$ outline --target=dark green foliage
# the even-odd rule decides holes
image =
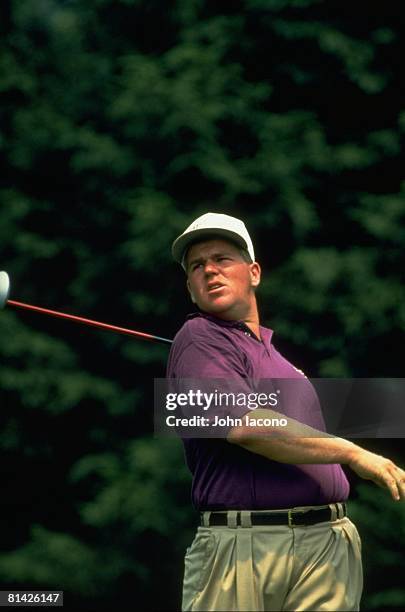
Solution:
[[[405,204],[402,155],[405,115],[400,97],[404,32],[397,2],[378,6],[352,3],[347,16],[340,3],[315,0],[249,0],[227,3],[181,0],[171,3],[131,0],[63,1],[9,0],[2,3],[0,55],[0,231],[1,267],[11,273],[13,298],[173,338],[189,309],[182,271],[170,262],[170,242],[196,215],[212,210],[242,216],[251,231],[265,276],[258,294],[263,323],[275,328],[276,344],[311,376],[401,376],[405,317],[403,258]],[[178,608],[183,550],[191,538],[193,517],[189,502],[189,481],[179,444],[152,438],[153,377],[163,377],[168,349],[6,308],[0,317],[1,450],[2,454],[4,536],[0,556],[0,579],[4,585],[64,588],[77,607],[126,607],[126,598],[144,602],[145,608]],[[381,544],[367,537],[369,577],[367,601],[370,609],[403,607],[405,599],[399,577],[386,562],[399,538],[392,519]],[[355,505],[378,520],[382,513],[366,489]],[[386,498],[387,512],[398,512]],[[384,560],[375,550],[387,551]]]
[[[362,550],[365,568],[365,585],[363,603],[362,607],[366,610],[402,610],[405,602],[405,590],[403,586],[403,577],[405,569],[403,550],[403,544],[405,537],[405,511],[403,503],[393,503],[387,494],[374,486],[367,484],[360,484],[357,488],[357,499],[349,504],[351,518],[357,525],[362,541]],[[390,576],[389,587],[387,589],[387,576]]]

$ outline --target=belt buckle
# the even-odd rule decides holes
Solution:
[[[296,510],[295,512],[294,509],[289,509],[287,514],[288,522],[288,526],[291,528],[302,525],[302,523],[294,523],[294,515],[300,515],[301,517],[306,513],[302,511]]]

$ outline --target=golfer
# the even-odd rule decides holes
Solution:
[[[284,610],[296,611],[359,610],[362,586],[361,542],[356,528],[348,516],[345,503],[349,494],[349,485],[340,464],[347,464],[360,476],[388,489],[395,500],[405,499],[405,472],[388,459],[370,452],[349,441],[324,434],[322,416],[312,402],[301,403],[293,415],[302,426],[303,435],[285,434],[257,419],[257,425],[246,425],[245,415],[278,415],[277,408],[265,407],[252,411],[241,404],[217,408],[224,424],[220,437],[183,437],[186,460],[193,476],[192,487],[193,504],[200,513],[201,525],[186,555],[182,609],[211,611]],[[239,391],[250,391],[249,380],[293,379],[312,388],[305,376],[277,351],[272,342],[272,330],[261,326],[255,293],[261,279],[261,269],[255,258],[252,241],[242,220],[223,214],[207,213],[194,221],[172,244],[173,257],[185,270],[190,298],[198,307],[198,312],[191,314],[176,336],[169,356],[167,377],[177,379],[225,379]]]

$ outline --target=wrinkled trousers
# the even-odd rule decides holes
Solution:
[[[358,611],[363,583],[360,540],[356,527],[348,518],[344,517],[336,520],[305,526],[227,526],[199,527],[191,547],[186,551],[182,611]]]

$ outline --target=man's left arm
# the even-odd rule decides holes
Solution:
[[[288,426],[284,429],[278,427],[251,425],[234,426],[227,435],[228,442],[239,445],[249,451],[278,462],[290,464],[329,464],[338,463],[347,465],[362,478],[370,480],[384,488],[388,488],[394,500],[405,500],[405,471],[389,459],[371,452],[347,440],[319,431],[288,417]],[[253,419],[265,418],[267,420],[281,416],[277,411],[258,409],[251,415]]]

